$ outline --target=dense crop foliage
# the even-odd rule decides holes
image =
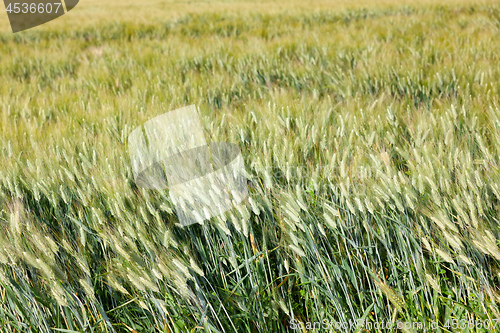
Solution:
[[[434,6],[415,4],[400,6],[369,6],[364,8],[309,10],[192,13],[142,24],[129,19],[59,29],[45,28],[18,34],[0,33],[0,324],[2,331],[169,332],[289,332],[291,319],[303,322],[346,321],[361,318],[371,322],[394,321],[438,321],[443,330],[447,319],[500,319],[500,229],[500,82],[499,50],[500,6],[484,4]],[[134,184],[127,152],[127,136],[134,128],[154,116],[190,104],[197,104],[208,140],[239,143],[252,183],[247,204],[203,224],[180,228],[167,191],[143,190]]]

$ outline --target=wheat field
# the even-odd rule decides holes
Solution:
[[[371,0],[351,1],[152,1],[147,2],[87,0],[63,17],[28,31],[12,34],[5,14],[0,15],[0,332],[359,332],[424,332],[424,327],[373,328],[374,322],[437,324],[436,332],[492,332],[500,317],[500,98],[500,5],[492,1]],[[167,190],[145,190],[135,184],[127,151],[128,135],[138,126],[157,115],[196,103],[207,140],[238,143],[252,184],[246,204],[206,222],[181,228]],[[310,323],[345,323],[361,319],[365,326],[338,328],[311,327]]]

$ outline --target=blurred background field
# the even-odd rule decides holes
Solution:
[[[500,123],[499,96],[500,6],[494,2],[450,1],[363,1],[352,4],[347,1],[274,2],[120,1],[82,1],[72,12],[43,26],[12,35],[5,14],[0,17],[0,330],[7,332],[262,332],[313,331],[298,322],[346,322],[360,318],[369,322],[438,322],[442,332],[467,331],[491,331],[499,314]],[[190,104],[198,105],[207,140],[239,143],[253,184],[247,205],[200,225],[180,229],[167,191],[141,190],[134,184],[127,152],[127,134],[153,116]]]
[[[96,25],[101,25],[106,22],[121,22],[152,23],[162,22],[167,19],[179,18],[189,14],[198,14],[217,13],[221,14],[234,13],[240,14],[249,13],[261,13],[272,14],[286,12],[293,13],[326,11],[333,10],[337,11],[361,8],[377,8],[390,6],[419,5],[431,5],[437,3],[432,0],[360,0],[356,1],[342,0],[333,1],[323,0],[314,1],[308,0],[304,1],[296,0],[285,1],[273,0],[248,0],[227,0],[223,1],[197,0],[188,1],[180,0],[159,0],[137,1],[128,0],[122,1],[113,0],[109,1],[89,0],[80,0],[78,10],[72,13],[72,19],[65,18],[37,28],[37,30],[49,30],[57,28],[68,30],[85,26]],[[442,5],[465,5],[481,3],[486,4],[495,2],[490,0],[482,1],[460,0],[445,0],[438,3]],[[0,15],[0,31],[10,32],[7,15]]]

